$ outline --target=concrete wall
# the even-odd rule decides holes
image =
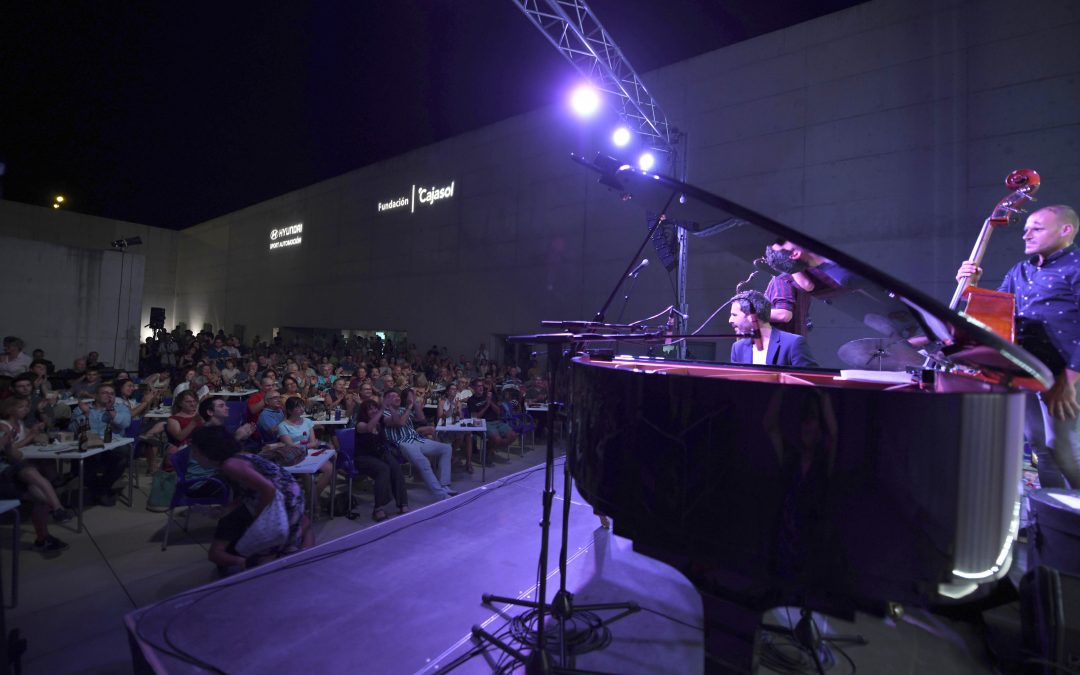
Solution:
[[[149,323],[150,306],[165,307],[170,323],[174,316],[174,300],[177,260],[176,240],[182,235],[176,232],[138,224],[14,202],[0,200],[0,236],[30,241],[47,242],[79,249],[102,251],[111,251],[110,243],[116,239],[140,236],[145,243],[128,249],[128,256],[135,254],[143,260],[144,277],[140,281],[142,298],[132,316],[130,325],[120,331],[134,328],[146,337],[150,333],[142,327]],[[76,342],[58,344],[60,352],[76,354],[80,353]],[[4,328],[7,333],[19,333],[16,325]],[[111,350],[106,357],[106,349],[101,347],[102,359],[111,358]],[[46,269],[47,274],[58,270]],[[5,251],[5,260],[11,259]],[[50,356],[57,364],[62,362]]]
[[[1022,12],[1007,1],[878,0],[696,58],[643,76],[671,119],[688,133],[688,180],[766,213],[862,258],[944,300],[951,294],[954,272],[994,204],[1007,193],[1003,178],[1015,168],[1032,167],[1043,173],[1042,203],[1080,203],[1080,43],[1070,37],[1080,28],[1080,3],[1062,0],[1029,3]],[[554,107],[485,128],[203,224],[186,232],[180,253],[177,316],[245,324],[262,333],[277,325],[407,329],[421,347],[435,341],[465,350],[482,334],[535,331],[541,318],[591,318],[635,250],[644,227],[635,214],[612,207],[611,195],[566,158],[570,152],[606,151],[606,128],[585,129]],[[709,239],[692,239],[689,281],[692,324],[708,315],[746,274]],[[455,196],[420,213],[376,212],[376,205],[421,184],[441,184],[455,179]],[[643,273],[624,318],[643,317],[672,302],[671,284],[658,264]],[[998,234],[987,260],[989,284],[1020,254],[1019,230]],[[304,243],[294,250],[268,251],[269,229],[303,221]],[[845,321],[821,309],[817,319],[824,332]]]
[[[24,339],[26,353],[40,347],[59,368],[69,367],[74,358],[98,350],[102,361],[111,365],[120,364],[130,369],[137,366],[139,337],[138,322],[143,300],[143,284],[146,259],[143,255],[107,250],[84,249],[0,236],[0,250],[4,250],[4,263],[0,268],[0,285],[5,291],[4,332]]]
[[[1040,202],[1080,204],[1080,40],[1080,3],[1070,0],[1036,0],[1019,9],[1005,0],[877,0],[643,75],[673,122],[688,133],[688,181],[776,217],[947,301],[958,262],[966,256],[984,218],[1005,193],[1004,177],[1015,168],[1034,167],[1044,176]],[[170,318],[197,328],[245,326],[248,338],[283,325],[354,329],[405,329],[422,349],[434,342],[470,352],[484,335],[536,331],[539,319],[591,319],[632,257],[645,230],[639,214],[620,206],[587,172],[568,160],[569,153],[607,152],[608,127],[569,121],[560,105],[508,120],[200,224],[177,235],[153,234],[148,245],[147,304],[167,306]],[[692,326],[705,318],[747,273],[711,239],[692,239],[688,287]],[[623,319],[642,318],[673,302],[672,285],[660,265],[643,272]],[[376,207],[419,186],[444,185],[454,180],[455,196],[413,213]],[[986,264],[989,285],[1021,254],[1018,230],[996,234]],[[817,355],[828,357],[847,321],[818,307]],[[270,231],[303,222],[302,245],[270,251]],[[117,226],[99,242],[142,232]]]

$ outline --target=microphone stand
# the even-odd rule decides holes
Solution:
[[[636,272],[631,273],[631,277],[624,296],[623,303],[616,321],[617,324],[621,323],[627,307],[629,298],[633,291],[634,286],[640,274],[640,269]],[[619,341],[616,339],[615,346],[615,351],[619,352]]]
[[[611,293],[601,308],[596,314],[594,321],[603,323],[606,313],[625,280],[630,277],[636,261],[639,260],[643,252],[650,241],[653,235],[663,221],[663,215],[667,210],[675,197],[675,193],[673,192],[659,213],[655,221],[650,227],[645,237],[616,284]]]
[[[546,446],[545,481],[542,503],[540,559],[538,563],[539,577],[536,601],[484,593],[481,601],[488,605],[497,603],[527,608],[525,616],[513,619],[533,628],[533,633],[515,637],[530,652],[526,653],[476,624],[471,630],[474,641],[491,644],[524,666],[526,674],[571,673],[584,673],[570,666],[572,655],[568,638],[579,644],[588,644],[593,641],[586,638],[599,631],[608,631],[606,626],[641,610],[639,604],[633,601],[575,605],[573,593],[567,590],[567,560],[572,481],[573,428],[571,426],[567,443],[567,455],[563,471],[562,529],[559,553],[559,589],[549,603],[547,599],[547,572],[552,508],[555,494],[554,480],[555,466],[554,433],[549,429]],[[642,332],[640,327],[628,327],[633,333],[590,333],[570,332],[510,337],[509,341],[542,342],[547,345],[549,388],[548,395],[549,415],[555,415],[562,406],[558,390],[559,374],[564,344],[577,344],[597,340],[605,341],[622,337],[650,340],[663,340],[686,335],[667,335],[663,328],[654,332]],[[568,634],[568,625],[578,613],[617,610],[616,614],[602,620],[597,619]],[[544,321],[543,325],[584,326],[610,330],[611,325],[589,322],[564,322]],[[732,334],[717,334],[705,337],[745,337]],[[545,625],[548,615],[555,620],[556,625],[551,627]],[[554,627],[555,635],[549,632]]]

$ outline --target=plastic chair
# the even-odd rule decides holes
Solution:
[[[162,545],[162,551],[166,550],[173,519],[173,511],[177,506],[188,506],[183,529],[188,530],[191,511],[191,506],[204,505],[227,505],[230,501],[230,490],[227,482],[215,477],[202,478],[191,480],[186,479],[186,472],[191,452],[190,447],[186,446],[172,455],[172,462],[177,476],[176,487],[167,514],[167,523]],[[210,483],[219,485],[219,492],[210,496],[192,496],[187,493],[188,489],[205,483]]]
[[[230,400],[226,402],[229,411],[229,415],[225,423],[226,429],[231,432],[235,432],[237,428],[243,424],[246,417],[247,411],[246,401],[234,401]]]
[[[525,444],[525,435],[534,433],[536,428],[535,419],[527,413],[523,412],[519,412],[511,414],[504,420],[519,437],[521,442],[520,447],[521,455],[524,456]]]
[[[355,429],[348,428],[334,430],[338,443],[338,451],[335,461],[335,470],[343,473],[347,478],[347,506],[345,516],[351,519],[355,517],[351,514],[352,505],[353,479],[361,475],[355,466],[354,460],[355,452]],[[333,501],[337,495],[331,495],[331,509],[333,509]]]

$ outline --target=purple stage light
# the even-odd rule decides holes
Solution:
[[[616,147],[625,147],[630,141],[632,136],[630,130],[624,126],[621,126],[614,131],[612,137],[612,141]]]
[[[655,164],[655,157],[649,152],[643,152],[638,159],[638,167],[644,171],[649,171]]]
[[[596,112],[600,104],[600,98],[598,93],[594,88],[586,84],[576,88],[571,95],[570,104],[575,113],[581,117],[590,117]]]

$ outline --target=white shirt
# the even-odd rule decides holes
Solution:
[[[6,376],[13,377],[29,370],[30,365],[32,362],[32,358],[24,352],[20,351],[18,355],[13,358],[8,357],[4,362],[0,363],[0,376]]]

